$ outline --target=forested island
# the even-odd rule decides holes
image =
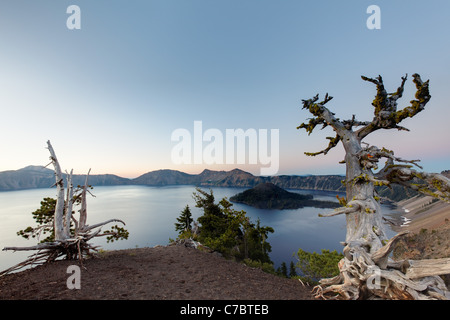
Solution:
[[[329,208],[336,208],[340,206],[339,203],[328,201],[314,200],[312,195],[295,193],[287,191],[279,187],[272,183],[261,183],[253,188],[237,194],[230,198],[230,202],[241,203],[261,209],[296,209],[306,207]]]

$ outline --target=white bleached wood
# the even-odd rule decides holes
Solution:
[[[70,235],[70,227],[72,214],[74,198],[73,184],[72,182],[73,168],[70,173],[70,174],[67,175],[67,188],[66,207],[66,211],[64,217],[64,237],[69,239]]]
[[[81,231],[85,228],[87,219],[87,190],[89,185],[88,184],[88,180],[91,169],[90,168],[86,176],[85,183],[82,190],[81,197],[81,205],[79,223],[79,227]]]
[[[56,184],[57,192],[57,200],[55,209],[54,220],[54,224],[55,240],[63,240],[67,237],[64,232],[64,183],[61,168],[53,148],[50,142],[51,141],[47,141],[48,149],[50,153],[50,159],[54,167],[55,173]]]

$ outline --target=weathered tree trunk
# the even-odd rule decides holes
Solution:
[[[366,180],[373,175],[371,171],[360,167],[359,156],[363,152],[360,143],[356,137],[352,137],[349,142],[343,142],[346,151],[346,179],[347,201],[347,206],[356,210],[351,212],[346,215],[347,226],[346,243],[359,242],[363,239],[365,240],[364,244],[371,253],[382,247],[383,241],[387,240],[383,227],[380,203],[374,199],[375,191],[373,182]]]
[[[50,153],[50,158],[54,167],[55,173],[57,195],[57,199],[54,218],[54,227],[55,239],[56,241],[61,240],[66,240],[66,235],[64,231],[64,182],[61,169],[55,153],[50,141],[47,141],[48,148]]]
[[[72,169],[69,175],[68,173],[67,180],[67,186],[68,186],[66,202],[66,210],[64,218],[64,236],[66,239],[70,237],[70,227],[71,223],[73,206],[74,198],[73,184],[72,181],[73,170]]]
[[[417,88],[416,100],[411,101],[411,106],[398,111],[396,102],[402,95],[406,77],[402,77],[402,84],[394,94],[388,94],[384,88],[381,76],[376,79],[362,78],[377,85],[377,95],[373,103],[375,108],[374,119],[370,122],[359,122],[354,117],[350,120],[339,120],[324,105],[332,99],[327,93],[323,102],[318,102],[318,95],[312,99],[303,101],[304,108],[309,110],[314,116],[307,124],[303,123],[297,128],[305,128],[310,135],[317,125],[331,126],[336,133],[336,138],[328,137],[329,147],[319,152],[305,154],[313,156],[326,153],[341,141],[346,152],[345,158],[346,170],[346,199],[342,207],[329,214],[320,216],[346,215],[347,230],[343,253],[344,257],[339,263],[340,275],[329,279],[322,279],[319,286],[315,287],[313,291],[316,297],[340,299],[445,299],[448,292],[443,280],[436,275],[450,273],[449,260],[409,261],[393,262],[389,257],[394,245],[405,233],[400,233],[388,241],[384,228],[379,200],[375,191],[375,185],[388,185],[398,183],[446,201],[450,200],[450,180],[438,174],[419,173],[411,169],[412,165],[394,164],[394,161],[417,165],[418,160],[409,161],[394,157],[394,152],[382,148],[381,150],[374,146],[362,147],[362,140],[371,133],[379,129],[389,129],[408,130],[398,125],[403,119],[414,116],[423,109],[430,98],[428,90],[428,81],[423,82],[416,73],[413,77]],[[382,157],[387,159],[385,167],[375,175],[372,170],[378,170],[377,164]],[[419,178],[425,181],[424,185],[411,184],[412,178]],[[353,127],[363,127],[354,132]]]
[[[81,197],[81,205],[79,223],[79,229],[82,230],[85,228],[87,220],[87,201],[86,201],[88,185],[88,180],[90,172],[90,168],[86,176],[85,183],[82,190]]]

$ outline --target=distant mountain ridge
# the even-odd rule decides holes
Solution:
[[[146,173],[134,179],[130,179],[111,174],[89,175],[89,183],[94,186],[137,185],[159,186],[180,185],[193,185],[201,187],[235,187],[252,188],[261,183],[271,183],[283,189],[300,189],[345,192],[345,187],[342,182],[346,177],[342,175],[311,175],[303,176],[289,175],[271,176],[267,177],[257,176],[239,169],[228,171],[216,171],[205,169],[199,174],[190,174],[176,170],[164,169]],[[54,170],[40,166],[28,166],[21,169],[0,172],[0,191],[7,191],[38,188],[49,188],[55,184]],[[417,192],[395,185],[391,188],[385,187],[376,187],[380,196],[395,201],[399,201],[417,195]],[[73,185],[83,185],[86,175],[73,175]],[[450,171],[446,170],[443,174],[449,176]]]
[[[137,185],[165,186],[170,185],[194,185],[204,187],[253,187],[261,183],[272,183],[282,188],[289,189],[307,189],[316,190],[339,191],[345,192],[345,188],[342,183],[344,176],[335,175],[307,176],[292,176],[286,175],[265,177],[257,176],[239,169],[234,169],[230,171],[215,171],[207,169],[203,170],[200,174],[190,174],[175,170],[164,169],[162,170],[152,171],[130,180],[130,184]]]
[[[341,182],[345,177],[337,175],[301,176],[291,176],[287,175],[266,177],[255,176],[238,168],[230,171],[215,171],[206,169],[199,174],[190,174],[175,170],[164,169],[148,172],[134,179],[128,179],[111,174],[89,175],[89,183],[94,186],[131,185],[165,186],[172,185],[193,185],[207,187],[253,187],[261,183],[272,183],[282,188],[293,189],[303,189],[337,191],[346,191]],[[0,191],[7,191],[38,188],[46,188],[50,187],[55,183],[53,170],[39,166],[29,166],[18,170],[12,170],[0,172]],[[83,185],[86,175],[73,175],[74,185]]]
[[[53,170],[40,166],[28,166],[18,170],[12,170],[0,172],[0,191],[8,191],[39,188],[49,188],[55,184],[55,178]],[[133,182],[129,179],[110,174],[102,174],[98,175],[89,175],[89,183],[94,186],[128,185]],[[86,175],[73,175],[73,182],[74,186],[80,185],[84,185]]]

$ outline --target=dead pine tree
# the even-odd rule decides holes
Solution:
[[[128,231],[123,228],[116,225],[107,231],[101,232],[101,227],[112,222],[119,222],[125,225],[124,221],[117,219],[111,219],[97,224],[91,225],[86,224],[87,220],[87,195],[89,192],[88,180],[90,169],[86,177],[84,186],[80,187],[75,190],[72,183],[73,170],[66,174],[67,190],[65,186],[63,174],[59,163],[50,141],[47,141],[48,149],[50,153],[50,159],[55,171],[55,183],[57,196],[53,220],[51,224],[37,227],[32,230],[32,234],[39,234],[44,227],[48,227],[53,228],[54,240],[49,242],[41,242],[36,245],[27,247],[6,247],[2,250],[23,251],[33,250],[38,252],[26,260],[6,270],[0,272],[0,276],[22,268],[26,266],[36,265],[52,261],[58,258],[73,259],[79,259],[81,262],[84,256],[92,255],[92,251],[97,251],[97,247],[88,242],[95,237],[106,236],[111,240],[128,239]],[[76,202],[81,205],[79,218],[77,220],[73,214],[73,208]],[[73,222],[74,228],[71,228]]]
[[[406,160],[396,157],[393,151],[366,144],[362,140],[377,130],[386,129],[409,130],[399,124],[405,119],[414,117],[423,110],[431,97],[429,93],[429,81],[423,82],[418,74],[414,74],[413,79],[416,89],[415,100],[411,100],[411,105],[400,110],[397,109],[397,100],[402,97],[407,76],[403,77],[400,87],[393,93],[386,93],[381,75],[374,79],[362,76],[363,80],[372,83],[376,86],[377,92],[372,104],[374,108],[374,116],[372,121],[358,121],[354,114],[351,120],[340,120],[325,105],[333,99],[327,93],[323,101],[319,101],[319,94],[308,100],[303,100],[303,108],[309,111],[313,116],[307,123],[303,123],[296,129],[305,129],[310,135],[317,126],[323,128],[330,126],[335,132],[335,137],[327,137],[329,144],[324,150],[313,153],[304,153],[309,156],[325,155],[341,142],[345,150],[346,177],[344,182],[346,186],[346,199],[341,199],[342,206],[329,214],[320,216],[346,215],[346,237],[343,251],[344,257],[339,263],[340,274],[330,279],[322,279],[313,292],[317,298],[336,299],[445,299],[448,292],[444,282],[438,275],[450,273],[450,259],[435,259],[416,261],[392,261],[389,256],[395,244],[407,232],[399,233],[391,239],[387,238],[382,220],[380,200],[376,193],[375,186],[399,184],[448,202],[450,198],[450,180],[439,174],[415,171],[415,167],[422,169],[418,164],[419,160]],[[378,170],[378,163],[383,157],[386,161],[384,167]]]

